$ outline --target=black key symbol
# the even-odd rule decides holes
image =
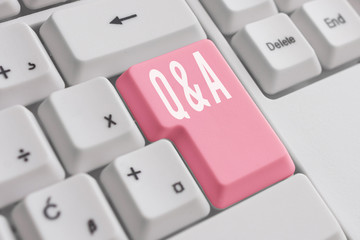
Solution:
[[[127,174],[128,178],[129,177],[133,176],[135,179],[135,180],[139,180],[138,174],[142,173],[141,172],[139,169],[139,171],[135,171],[133,167],[130,168],[131,173]]]
[[[122,25],[123,24],[123,20],[124,21],[137,17],[137,14],[133,14],[131,15],[123,18],[119,18],[117,15],[110,23],[111,24],[118,24]]]
[[[19,154],[18,159],[23,160],[25,161],[23,162],[27,162],[29,158],[30,154],[30,152],[26,152],[22,149],[20,149],[19,152],[20,156]]]
[[[0,66],[0,75],[4,75],[2,76],[6,79],[8,79],[8,73],[11,72],[11,69],[4,69],[3,66]]]
[[[36,68],[36,64],[30,62],[28,63],[29,67],[28,70],[32,70]]]
[[[176,193],[180,193],[184,191],[185,189],[181,182],[180,181],[175,183],[172,185],[172,186],[175,192]]]
[[[48,197],[47,202],[46,200],[46,205],[43,211],[44,217],[50,220],[55,220],[59,218],[61,214],[61,212],[59,211],[53,211],[57,209],[57,205],[52,203],[51,202],[51,197]]]
[[[91,235],[94,234],[95,231],[97,231],[97,226],[94,220],[93,219],[89,219],[87,224],[88,226],[89,231]]]
[[[107,120],[108,124],[108,128],[111,128],[112,125],[116,125],[117,123],[116,122],[112,120],[112,114],[109,114],[108,117],[104,116],[104,119]]]

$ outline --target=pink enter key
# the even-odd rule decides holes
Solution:
[[[213,43],[208,40],[203,40],[172,52],[133,66],[120,76],[116,83],[118,89],[145,135],[149,141],[154,141],[164,138],[171,140],[177,148],[191,169],[211,203],[218,208],[225,208],[293,174],[294,170],[294,165],[289,155],[281,142],[241,84]]]

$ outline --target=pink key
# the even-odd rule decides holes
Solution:
[[[225,208],[293,174],[295,167],[288,153],[274,132],[213,43],[208,40],[203,40],[134,66],[129,69],[117,79],[116,85],[143,132],[149,141],[156,141],[163,138],[167,138],[173,142],[193,172],[211,203],[218,208]]]

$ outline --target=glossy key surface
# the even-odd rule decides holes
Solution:
[[[213,43],[208,40],[203,40],[145,62],[133,66],[120,77],[116,84],[118,89],[148,140],[153,141],[163,138],[170,139],[178,149],[193,172],[212,204],[218,208],[224,208],[255,193],[260,190],[274,183],[291,175],[294,170],[294,165],[286,150],[261,113],[246,92]]]

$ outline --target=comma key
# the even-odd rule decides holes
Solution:
[[[174,143],[196,177],[210,201],[216,208],[225,208],[293,174],[294,170],[294,165],[289,155],[281,142],[243,87],[220,53],[210,40],[202,40],[195,43],[158,57],[133,66],[124,73],[117,81],[116,85],[143,132],[150,142],[165,138],[169,139]]]

